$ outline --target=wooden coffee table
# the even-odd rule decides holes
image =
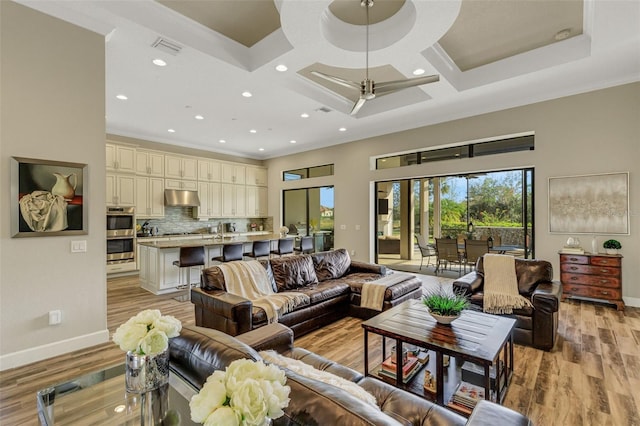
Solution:
[[[395,339],[395,348],[402,348],[403,343],[413,345],[429,350],[431,355],[428,367],[435,370],[436,383],[435,402],[443,406],[449,401],[460,381],[459,368],[463,361],[468,361],[484,369],[484,383],[485,395],[492,395],[495,402],[502,403],[513,372],[513,331],[516,320],[509,318],[468,310],[463,311],[462,315],[450,325],[439,325],[429,314],[425,306],[418,300],[409,300],[362,323],[364,330],[364,374],[381,379],[378,373],[379,365],[369,370],[369,359],[368,332],[382,336],[382,359],[387,358],[386,338]],[[401,369],[398,369],[395,386],[427,398],[431,397],[423,388],[424,372],[418,374],[405,384],[402,380]],[[447,369],[446,378],[443,365],[443,355],[450,355],[452,364]],[[402,350],[396,350],[396,365],[402,365]],[[495,368],[495,379],[492,387],[490,373],[491,367]]]

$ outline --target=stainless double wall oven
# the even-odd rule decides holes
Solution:
[[[135,262],[136,242],[136,234],[135,211],[134,207],[107,207],[107,222],[106,226],[107,236],[107,265],[122,263],[128,263]]]

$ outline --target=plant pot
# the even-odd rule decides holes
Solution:
[[[448,316],[439,315],[431,312],[428,313],[440,324],[446,325],[450,325],[452,321],[453,321],[458,318],[459,318],[460,315]]]
[[[618,250],[617,249],[613,249],[607,248],[605,250],[606,254],[608,254],[613,255],[618,254]]]

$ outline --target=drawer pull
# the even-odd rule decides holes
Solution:
[[[574,280],[578,280],[578,277],[572,276],[570,279],[576,281]]]
[[[609,295],[609,292],[607,291],[601,291],[601,294],[604,295]]]
[[[575,288],[575,287],[570,290],[574,291],[578,291],[579,289],[580,288]]]
[[[572,261],[576,261],[580,259],[573,257],[569,259]]]
[[[601,269],[601,271],[599,272],[604,273],[609,273],[609,270],[607,269]]]
[[[571,270],[576,270],[579,268],[575,267],[570,267]]]
[[[601,280],[601,282],[600,280],[601,284],[606,284],[610,282],[607,280]]]

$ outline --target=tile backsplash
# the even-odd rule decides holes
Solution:
[[[136,223],[142,225],[147,221],[151,227],[157,227],[159,235],[170,233],[209,233],[210,229],[215,229],[219,222],[226,223],[236,223],[236,232],[250,232],[252,223],[256,224],[256,231],[261,225],[265,231],[271,231],[273,228],[273,221],[272,217],[258,218],[224,218],[212,219],[205,221],[201,221],[193,218],[193,214],[192,207],[181,207],[167,206],[165,209],[165,217],[157,219],[138,219]]]

